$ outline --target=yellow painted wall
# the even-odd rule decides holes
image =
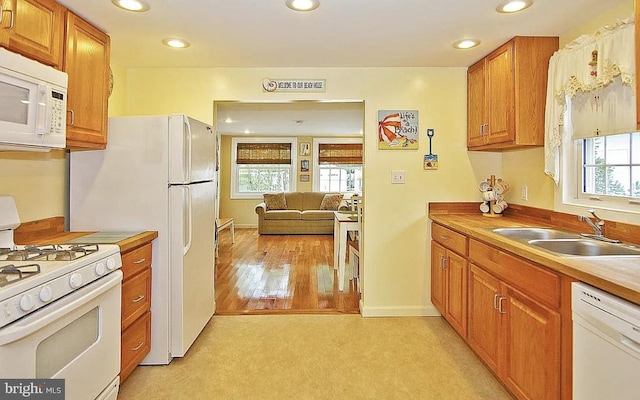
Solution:
[[[501,154],[467,153],[466,145],[466,68],[313,68],[291,69],[131,69],[127,70],[126,114],[159,114],[183,112],[208,123],[212,122],[213,100],[243,100],[360,99],[365,101],[364,158],[364,192],[366,199],[366,240],[364,261],[365,315],[422,315],[435,313],[430,301],[428,226],[426,208],[428,201],[453,201],[478,200],[477,182],[492,173],[501,174]],[[377,111],[391,109],[419,110],[420,149],[416,151],[385,151],[377,149]],[[263,93],[261,83],[264,77],[277,78],[324,78],[327,82],[327,93]],[[422,166],[424,154],[428,152],[426,127],[435,128],[433,152],[439,155],[440,166],[437,171],[425,171]],[[241,202],[233,210],[221,203],[221,212],[240,219],[250,215],[254,218],[254,200]],[[406,185],[391,185],[391,170],[405,170]],[[222,158],[222,193],[228,192],[228,178],[223,175],[230,166]],[[223,141],[222,152],[230,152],[229,140]]]
[[[554,209],[554,196],[556,188],[553,180],[544,174],[544,152],[542,148],[521,151],[505,152],[503,156],[503,176],[512,186],[506,197],[506,202],[547,209]],[[579,36],[592,33],[602,26],[613,24],[620,18],[627,18],[633,16],[634,6],[633,0],[621,0],[617,5],[584,24],[572,28],[560,36],[560,49]],[[528,201],[521,200],[521,191],[523,186],[528,186]],[[625,215],[617,216],[609,215],[605,218],[625,220]],[[561,210],[565,212],[580,212],[580,210]]]
[[[0,151],[0,194],[13,196],[19,213],[20,221],[24,222],[64,215],[65,203],[67,195],[65,150],[53,150],[45,152]]]

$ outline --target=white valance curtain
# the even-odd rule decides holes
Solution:
[[[595,34],[583,35],[556,52],[551,58],[549,64],[545,118],[545,171],[558,185],[560,168],[560,150],[564,129],[565,114],[567,110],[567,97],[571,99],[578,94],[601,90],[619,79],[622,85],[629,86],[635,96],[635,58],[634,23],[633,19],[619,21],[615,26],[606,26],[599,29]]]

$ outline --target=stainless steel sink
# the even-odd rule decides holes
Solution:
[[[580,235],[549,228],[519,227],[517,228],[500,228],[494,229],[491,231],[512,239],[522,239],[531,240],[540,239],[544,240],[551,239],[578,239]]]
[[[531,240],[527,243],[557,253],[564,255],[593,257],[594,256],[640,256],[640,248],[632,247],[624,245],[609,243],[586,239],[557,239],[553,240]]]

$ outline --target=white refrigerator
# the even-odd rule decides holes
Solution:
[[[150,352],[142,364],[168,364],[172,358],[184,355],[215,312],[214,282],[216,163],[216,137],[211,126],[182,115],[166,116],[114,117],[109,118],[108,145],[105,151],[72,152],[70,156],[70,188],[69,211],[70,229],[74,231],[139,231],[148,230],[159,231],[158,239],[153,242],[151,318],[152,335]]]

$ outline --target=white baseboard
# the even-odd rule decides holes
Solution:
[[[418,306],[396,307],[365,307],[361,301],[360,305],[361,315],[364,317],[394,317],[407,316],[405,317],[414,316],[439,316],[441,315],[433,305],[425,306]]]
[[[236,229],[240,228],[243,229],[257,229],[258,227],[258,225],[256,224],[235,224],[234,228]]]

